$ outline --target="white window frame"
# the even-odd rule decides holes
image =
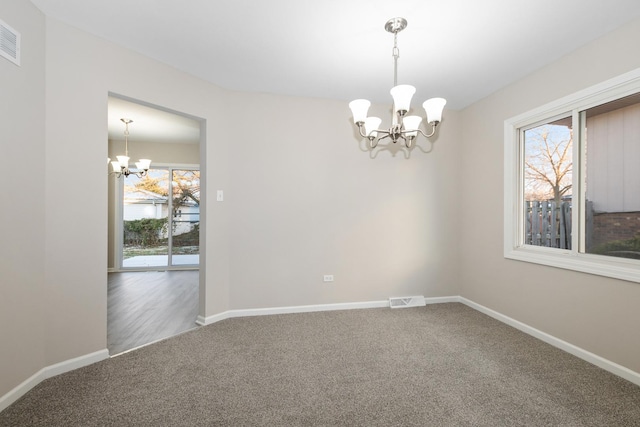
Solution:
[[[636,93],[640,92],[640,68],[627,73],[504,121],[504,258],[534,263],[636,282],[640,282],[640,261],[579,252],[584,249],[584,207],[585,193],[584,176],[585,160],[580,111]],[[520,131],[566,115],[572,116],[574,132],[573,144],[572,223],[572,250],[523,245],[524,215],[523,190],[524,171],[523,146]]]

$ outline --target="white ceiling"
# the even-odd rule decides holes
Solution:
[[[382,103],[391,101],[388,91],[393,84],[392,35],[384,30],[384,24],[392,17],[403,16],[409,24],[397,37],[400,53],[398,82],[417,86],[415,98],[418,102],[437,95],[448,99],[447,108],[461,109],[627,22],[640,16],[640,0],[269,0],[108,0],[30,0],[46,14],[228,89],[347,100],[363,98]]]
[[[129,124],[129,140],[134,141],[144,141],[164,143],[199,143],[200,137],[200,123],[194,119],[130,101],[111,95],[108,99],[108,131],[110,140],[124,140],[125,125],[120,119],[128,119],[133,121]]]

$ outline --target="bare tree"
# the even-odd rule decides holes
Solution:
[[[199,206],[200,202],[200,170],[182,170],[180,171],[174,170],[174,174],[172,182],[173,188],[173,201],[174,207],[181,206],[190,200]]]
[[[172,191],[173,197],[172,202],[174,211],[176,211],[181,207],[186,205],[190,202],[200,205],[200,171],[196,170],[173,170],[173,178],[170,182],[172,186]],[[164,170],[161,174],[146,175],[135,184],[135,188],[146,190],[164,196],[168,196],[169,172]]]
[[[138,189],[142,189],[164,196],[168,196],[168,188],[166,184],[168,177],[168,171],[159,176],[153,176],[147,175],[142,178],[137,182],[135,183],[134,187]]]
[[[573,132],[569,126],[551,123],[536,127],[525,132],[525,200],[548,200],[553,199],[558,206],[564,196],[570,193],[572,186],[572,142]]]

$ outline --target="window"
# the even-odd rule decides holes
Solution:
[[[504,257],[640,282],[640,69],[505,121],[505,230]]]

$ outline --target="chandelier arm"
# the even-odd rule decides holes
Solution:
[[[357,124],[359,132],[359,133],[363,138],[367,138],[367,135],[363,132],[363,128],[364,128],[363,122],[358,122]]]
[[[431,132],[427,133],[423,132],[420,128],[416,130],[426,138],[428,138],[434,135],[438,124],[438,122],[433,122],[436,124],[431,124],[432,128]]]
[[[117,179],[118,178],[122,177],[120,176],[125,176],[125,178],[131,175],[134,175],[138,177],[138,178],[142,178],[148,175],[148,170],[146,169],[142,171],[134,172],[127,168],[122,168],[121,171],[113,171],[108,174],[109,175],[115,175]]]
[[[418,132],[426,138],[428,138],[434,135],[439,122],[433,122],[433,124],[430,123],[432,127],[432,132],[426,133],[420,129],[411,130],[407,130],[403,129],[404,130],[399,131],[398,135],[403,139],[407,148],[410,148],[415,137],[407,137],[406,134],[412,132]]]
[[[387,135],[379,139],[385,138],[389,136],[390,132],[389,130],[381,129],[371,130],[370,134],[374,132],[385,134]],[[364,138],[371,138],[370,135],[365,134],[363,131],[363,124],[359,123],[358,122],[358,126],[359,134]]]
[[[380,132],[385,133],[385,136],[378,138],[378,140],[383,140],[381,139],[389,138],[391,137],[391,133],[390,132],[385,130],[386,131],[382,131]]]

